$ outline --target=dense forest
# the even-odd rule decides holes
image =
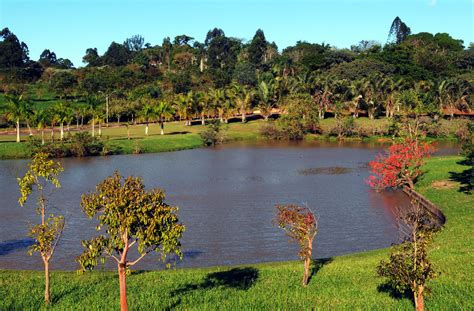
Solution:
[[[97,48],[88,48],[83,58],[84,67],[75,68],[70,59],[58,57],[53,51],[45,49],[37,61],[30,59],[27,45],[7,28],[0,31],[0,108],[3,112],[0,118],[0,126],[56,126],[73,123],[121,121],[134,122],[146,122],[158,120],[182,120],[189,124],[196,119],[203,123],[210,118],[218,118],[223,122],[238,115],[244,122],[247,114],[257,113],[267,120],[272,114],[287,113],[317,119],[341,115],[366,116],[370,118],[389,117],[408,111],[438,116],[451,117],[470,113],[474,78],[474,45],[465,46],[463,41],[453,38],[447,33],[430,34],[425,32],[412,34],[410,28],[397,16],[389,29],[387,42],[362,41],[344,50],[329,45],[301,41],[280,51],[274,42],[267,42],[263,30],[258,29],[250,42],[226,36],[222,29],[214,28],[208,32],[203,42],[186,35],[163,39],[162,44],[152,45],[139,35],[132,36],[122,43],[112,42],[103,55],[99,55]]]

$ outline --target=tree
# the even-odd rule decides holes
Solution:
[[[185,229],[184,225],[179,222],[177,214],[178,208],[165,204],[165,193],[160,189],[154,189],[146,191],[142,179],[138,177],[132,177],[122,178],[118,172],[107,178],[97,186],[95,192],[82,195],[81,206],[84,213],[90,218],[96,217],[99,222],[98,230],[105,229],[102,234],[90,240],[82,241],[84,252],[77,260],[81,266],[83,271],[94,269],[100,259],[105,260],[106,257],[114,259],[117,265],[120,287],[120,300],[121,310],[127,310],[126,287],[126,277],[128,269],[141,261],[148,253],[155,252],[161,254],[161,258],[164,262],[168,254],[175,254],[182,258],[180,239]],[[135,244],[140,255],[136,260],[129,260],[129,253]]]
[[[259,103],[258,107],[262,116],[263,116],[265,121],[268,121],[268,119],[272,112],[272,110],[274,106],[274,87],[273,89],[274,84],[270,82],[270,83],[263,81],[261,81],[258,86],[258,91]]]
[[[58,63],[56,54],[48,49],[45,49],[41,54],[39,59],[38,62],[44,67],[52,67],[56,65]]]
[[[141,50],[142,50],[144,43],[145,40],[144,39],[141,35],[135,35],[131,37],[126,39],[123,44],[130,52],[138,52]]]
[[[403,42],[411,33],[411,31],[409,27],[397,16],[392,23],[389,33],[387,41],[387,43],[393,43],[398,45],[399,44]]]
[[[83,63],[86,63],[88,67],[89,66],[93,67],[95,66],[99,66],[101,62],[101,60],[97,50],[97,48],[88,48],[85,55],[82,59]]]
[[[407,186],[413,190],[416,180],[424,173],[421,169],[425,158],[430,156],[433,151],[433,147],[429,144],[411,139],[407,139],[402,143],[394,144],[388,149],[388,153],[384,155],[379,154],[375,160],[369,163],[371,170],[371,175],[367,181],[370,186],[378,191],[390,188],[397,188]]]
[[[250,63],[251,63],[257,67],[261,66],[262,63],[266,63],[266,52],[268,43],[265,38],[264,32],[260,29],[258,29],[255,34],[248,48],[248,55]]]
[[[308,207],[301,207],[294,205],[282,205],[284,206],[276,205],[276,217],[273,221],[281,228],[282,228],[291,239],[298,243],[300,247],[299,256],[304,262],[304,272],[302,281],[302,285],[306,286],[308,283],[310,275],[310,266],[312,257],[313,243],[315,237],[318,231],[318,219]]]
[[[122,66],[127,65],[130,59],[130,53],[128,49],[123,45],[115,42],[112,42],[105,53],[102,57],[103,61],[104,64],[114,66]]]
[[[155,107],[148,103],[145,103],[142,108],[140,112],[140,115],[143,120],[144,120],[145,124],[145,135],[148,136],[149,128],[149,124],[150,120],[156,116],[156,112]]]
[[[174,110],[170,104],[167,101],[161,100],[155,108],[155,114],[158,116],[160,125],[161,133],[161,135],[164,135],[164,122],[172,117],[173,117],[174,111]]]
[[[237,105],[237,106],[240,111],[242,117],[241,118],[242,123],[246,123],[246,113],[249,108],[250,110],[253,95],[254,95],[252,90],[247,87],[241,85],[237,83],[233,85],[233,96]]]
[[[47,111],[42,109],[39,109],[34,111],[34,118],[37,128],[37,129],[41,131],[41,137],[42,145],[46,144],[45,143],[44,133],[44,129],[45,129],[49,120],[49,116]]]
[[[16,35],[13,34],[8,28],[4,28],[4,29],[0,31],[0,68],[8,68],[10,69],[16,67],[25,67],[29,60],[28,55],[29,51],[27,46],[24,42],[20,42]]]
[[[44,297],[46,305],[50,303],[50,290],[49,267],[49,262],[54,253],[64,227],[64,217],[51,215],[46,220],[46,214],[47,200],[44,192],[47,184],[51,184],[58,189],[61,186],[58,179],[59,174],[64,170],[59,163],[48,159],[48,155],[44,153],[36,153],[28,166],[28,170],[24,176],[18,180],[20,193],[19,204],[23,207],[35,187],[38,193],[37,200],[37,212],[41,217],[41,224],[33,226],[30,230],[30,235],[35,241],[29,251],[30,255],[34,252],[40,253],[44,264],[45,280],[45,292]]]
[[[73,89],[77,84],[77,80],[75,76],[71,72],[67,71],[58,71],[51,77],[49,82],[51,87],[56,93],[60,98],[66,98],[71,93]]]
[[[5,97],[7,101],[7,104],[5,108],[7,119],[11,121],[15,122],[17,135],[16,136],[16,142],[19,143],[20,141],[20,123],[21,119],[25,118],[29,115],[31,111],[27,104],[27,103],[24,99],[23,95],[7,94]]]
[[[379,276],[387,278],[390,285],[398,292],[403,293],[408,290],[412,292],[416,310],[419,311],[424,311],[424,294],[427,289],[426,284],[429,280],[435,277],[436,273],[428,257],[428,250],[434,234],[441,227],[436,224],[427,210],[426,210],[416,202],[412,201],[409,206],[398,210],[399,228],[405,238],[402,243],[393,247],[388,261],[382,260],[376,269]]]

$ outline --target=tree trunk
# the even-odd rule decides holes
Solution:
[[[50,303],[50,282],[49,275],[49,262],[47,259],[43,259],[44,263],[45,281],[45,291],[44,295],[45,303],[48,304]]]
[[[119,263],[118,266],[119,281],[120,289],[120,305],[121,311],[126,311],[128,310],[126,292],[126,273],[124,265],[125,264]]]
[[[42,145],[46,144],[45,143],[44,133],[44,129],[41,130]]]
[[[246,112],[244,109],[242,112],[242,123],[246,123]]]
[[[161,133],[161,135],[164,135],[164,123],[162,120],[160,123]]]
[[[203,113],[201,116],[201,124],[204,125],[205,125],[205,117]]]
[[[149,125],[150,124],[146,123],[145,131],[145,135],[148,136],[149,126]]]
[[[60,127],[60,140],[63,140],[64,136],[64,126],[63,122],[61,122]]]
[[[95,137],[95,121],[93,118],[92,123],[92,137]]]
[[[310,269],[311,257],[310,258],[306,258],[304,261],[304,273],[302,283],[303,286],[307,286],[308,285],[309,275]]]
[[[101,127],[101,123],[99,120],[98,127],[98,134],[100,138],[102,134]]]
[[[424,286],[420,286],[419,285],[418,290],[417,294],[416,292],[414,293],[415,307],[416,311],[424,311],[424,295],[423,297],[424,290]]]
[[[20,125],[19,118],[17,118],[16,123],[16,129],[17,133],[16,142],[19,143],[20,141]]]
[[[122,116],[118,115],[117,114],[117,119],[118,123],[117,121],[118,125],[119,127],[120,125],[120,117]]]
[[[27,122],[28,132],[29,130],[29,136],[33,136],[32,130],[30,126],[29,122]]]
[[[304,261],[304,274],[302,284],[303,282],[303,286],[307,286],[309,280],[310,272],[310,267],[312,256],[313,240],[312,238],[308,238],[307,243],[308,243],[307,248],[308,246],[307,253],[307,257]]]
[[[129,141],[131,139],[130,134],[130,130],[128,126],[127,129],[127,136]]]
[[[54,124],[51,128],[51,141],[54,142]]]
[[[268,121],[269,116],[268,115],[264,115],[264,121]]]

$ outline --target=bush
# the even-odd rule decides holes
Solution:
[[[335,136],[339,139],[343,139],[345,137],[359,137],[359,134],[367,135],[369,134],[358,128],[353,117],[349,116],[346,117],[342,118],[338,118],[335,125],[329,130],[329,136]]]
[[[284,115],[276,121],[262,126],[260,130],[260,134],[264,137],[268,139],[279,140],[302,140],[305,134],[312,133],[320,133],[322,132],[317,121],[312,120],[304,119],[300,116],[292,115]]]
[[[223,143],[225,140],[225,129],[223,129],[219,120],[212,120],[207,127],[206,130],[200,133],[199,134],[203,142],[206,146],[214,146]]]
[[[55,158],[66,157],[79,157],[103,155],[107,155],[120,153],[120,149],[112,148],[107,142],[93,136],[87,132],[78,132],[67,140],[54,142],[48,142],[41,146],[41,141],[34,139],[30,139],[30,148],[33,154],[40,152],[46,153],[51,157]]]

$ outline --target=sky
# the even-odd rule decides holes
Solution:
[[[173,38],[177,35],[186,34],[203,43],[207,30],[217,27],[223,29],[226,35],[250,41],[258,28],[263,29],[267,40],[276,42],[280,50],[301,40],[313,43],[326,43],[339,48],[347,48],[361,40],[375,40],[385,44],[392,20],[398,15],[411,29],[412,33],[425,32],[435,33],[446,32],[455,38],[464,40],[466,46],[473,42],[474,22],[474,0],[284,0],[154,0],[4,0],[0,0],[0,28],[7,27],[28,45],[31,59],[37,60],[42,51],[47,48],[55,52],[58,58],[69,58],[76,67],[83,66],[82,59],[87,48],[94,47],[98,48],[99,54],[103,54],[112,41],[121,43],[127,38],[137,34],[141,35],[152,45],[161,44],[164,37]]]

